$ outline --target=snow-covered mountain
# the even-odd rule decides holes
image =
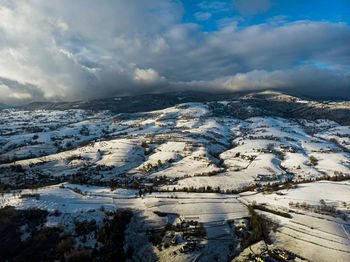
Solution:
[[[308,259],[314,261],[329,261],[325,255],[333,254],[343,261],[349,261],[350,245],[349,200],[350,156],[350,124],[349,102],[311,101],[275,92],[263,92],[239,97],[217,97],[212,101],[207,97],[189,103],[189,97],[171,96],[173,100],[161,101],[146,108],[154,111],[139,111],[140,104],[136,103],[134,109],[131,98],[113,98],[113,111],[110,105],[105,108],[94,107],[89,109],[71,104],[69,109],[52,106],[39,110],[34,106],[18,109],[7,109],[0,111],[0,188],[5,192],[0,200],[1,206],[12,205],[19,209],[34,207],[63,214],[49,217],[45,224],[65,223],[67,230],[74,231],[74,221],[94,218],[97,223],[102,223],[104,211],[122,208],[134,209],[134,215],[125,235],[125,249],[133,247],[132,260],[139,261],[153,260],[170,261],[211,261],[215,259],[226,261],[233,258],[244,261],[250,256],[273,257],[290,256],[294,259]],[[264,217],[268,222],[270,241],[264,238],[250,239],[255,232],[249,221],[254,220],[253,216]],[[91,240],[84,242],[77,236],[78,242],[89,251],[99,241],[90,234]],[[161,244],[154,240],[150,229],[163,232]],[[270,252],[265,251],[259,240],[265,240],[269,245]],[[205,236],[199,233],[201,228],[191,220],[201,223],[205,229]],[[40,187],[34,194],[29,188]],[[153,255],[144,256],[151,249]]]

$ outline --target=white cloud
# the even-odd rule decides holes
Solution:
[[[256,70],[244,73],[238,73],[233,76],[216,80],[215,84],[227,90],[234,91],[268,89],[276,89],[280,90],[287,89],[310,95],[319,96],[323,95],[326,96],[338,96],[342,93],[347,92],[350,84],[350,77],[349,73],[339,72],[335,73],[328,69],[324,68],[318,68],[311,66],[303,66],[295,69],[276,70],[272,71]]]
[[[257,13],[261,13],[267,11],[272,6],[272,2],[269,0],[232,0],[233,4],[242,15],[252,15]]]
[[[332,88],[347,82],[349,77],[350,45],[350,28],[347,24],[326,22],[300,21],[288,23],[282,19],[274,20],[262,24],[240,27],[236,19],[222,19],[218,31],[204,32],[197,23],[183,23],[182,18],[184,10],[180,3],[176,1],[153,0],[117,1],[103,0],[98,2],[91,0],[53,0],[49,2],[45,0],[0,0],[0,84],[7,86],[6,93],[14,95],[0,95],[0,103],[17,103],[35,100],[73,100],[118,95],[186,88],[196,89],[280,87],[286,85],[302,86],[303,79],[315,79],[320,76],[320,71],[309,70],[307,74],[300,74],[298,59],[328,65],[322,79]],[[221,1],[214,2],[206,1],[201,6],[203,12],[210,12],[228,7]],[[292,75],[298,71],[299,82],[294,81],[293,77],[282,77],[282,75]],[[209,7],[215,8],[209,11]]]
[[[210,10],[211,12],[215,12],[228,11],[230,6],[230,4],[224,1],[203,1],[198,4],[198,5],[200,9],[205,10]]]
[[[24,91],[25,92],[15,92],[12,90],[7,86],[3,84],[0,84],[0,95],[3,99],[4,98],[11,100],[19,100],[28,99],[32,98],[31,94],[28,93]]]
[[[151,68],[147,69],[142,69],[136,68],[134,74],[134,80],[136,81],[143,82],[149,84],[155,84],[165,80],[165,78],[159,76],[158,72]]]
[[[212,16],[211,13],[207,12],[197,12],[194,14],[197,20],[199,21],[203,21],[207,20]]]
[[[154,41],[152,46],[151,44],[151,51],[154,53],[163,53],[169,50],[169,46],[166,41],[163,37],[158,36]]]

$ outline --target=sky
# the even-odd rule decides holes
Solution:
[[[254,91],[269,89],[292,90],[301,94],[350,98],[350,0],[225,0],[213,1],[185,0],[48,0],[0,0],[0,103],[17,105],[37,101],[70,101],[139,94],[190,90],[215,92]]]

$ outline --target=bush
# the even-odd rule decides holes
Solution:
[[[73,249],[72,251],[65,256],[65,261],[70,262],[87,262],[92,261],[91,257],[90,252],[89,252],[83,248],[80,247],[80,248]]]
[[[96,222],[94,219],[90,221],[85,220],[81,222],[77,221],[74,222],[75,226],[75,230],[78,235],[85,235],[89,233],[97,230],[97,227]]]
[[[57,244],[56,249],[56,253],[60,254],[64,254],[64,253],[73,249],[75,244],[75,240],[71,237],[68,237],[64,238]]]
[[[144,140],[141,145],[143,148],[149,148],[149,146]]]
[[[53,256],[53,251],[58,243],[59,239],[59,231],[57,228],[53,228],[43,227],[42,229],[36,232],[29,238],[22,243],[20,247],[20,251],[15,260],[20,261],[44,261],[48,258]]]
[[[313,166],[317,165],[318,161],[319,160],[315,157],[311,155],[310,158],[310,164]]]

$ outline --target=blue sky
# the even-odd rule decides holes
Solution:
[[[258,91],[267,89],[290,90],[309,95],[337,96],[350,98],[350,0],[220,0],[216,1],[184,0],[73,0],[0,0],[0,102],[10,104],[21,104],[33,101],[55,101],[88,99],[145,93],[193,90],[215,92]]]
[[[348,23],[350,20],[350,1],[346,0],[275,0],[269,1],[247,0],[242,0],[251,3],[247,4],[251,7],[248,12],[242,12],[237,8],[232,0],[220,1],[187,0],[182,2],[185,12],[183,19],[184,22],[191,22],[200,24],[204,31],[210,31],[217,30],[223,19],[231,19],[237,21],[241,27],[267,22],[272,19],[288,21],[289,22],[301,20],[343,22]],[[255,10],[254,5],[258,2],[265,2],[260,9]]]

